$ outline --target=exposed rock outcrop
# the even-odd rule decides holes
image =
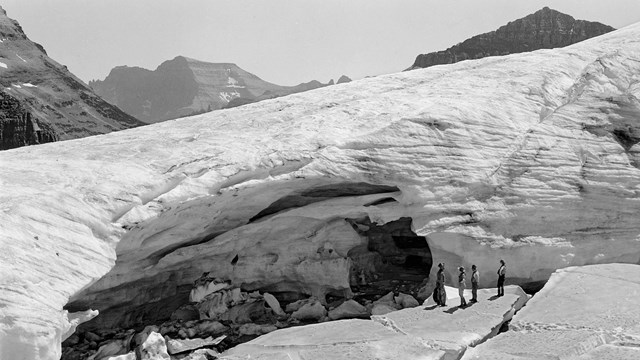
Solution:
[[[60,140],[67,140],[116,131],[143,125],[143,123],[103,100],[65,67],[52,60],[40,45],[29,40],[18,23],[7,16],[5,11],[0,8],[0,87],[0,150]]]
[[[317,321],[322,319],[327,316],[327,311],[320,301],[312,298],[312,300],[303,304],[300,308],[294,311],[291,315],[292,318],[298,320],[308,320]]]
[[[507,284],[545,281],[556,269],[585,264],[618,262],[637,263],[640,258],[640,169],[638,165],[640,130],[640,23],[566,48],[483,59],[360,80],[247,106],[95,137],[7,151],[0,154],[0,234],[0,316],[5,322],[0,329],[0,359],[23,353],[29,359],[54,359],[60,356],[60,342],[70,326],[68,312],[97,308],[101,314],[79,328],[79,333],[115,324],[140,324],[167,321],[176,309],[188,302],[193,282],[206,272],[248,292],[268,292],[284,303],[315,295],[323,305],[357,296],[376,280],[395,290],[407,273],[418,286],[430,272],[431,263],[446,262],[448,271],[475,263],[481,271],[481,286],[494,286],[498,258],[508,262]],[[447,273],[448,285],[453,285],[454,274]],[[418,308],[400,310],[429,313]]]
[[[55,131],[45,122],[41,121],[36,118],[28,111],[24,109],[19,100],[9,95],[3,91],[0,91],[0,150],[1,150],[56,141],[57,139]]]
[[[616,29],[601,23],[575,19],[568,15],[546,7],[523,18],[510,22],[494,31],[475,36],[460,43],[446,50],[418,55],[414,63],[409,69],[425,68],[436,65],[449,64],[470,59],[478,59],[490,56],[497,56],[532,51],[540,49],[548,49],[567,46],[581,41],[607,33]]]
[[[281,316],[285,314],[280,305],[277,299],[272,295],[268,293],[264,293],[263,296],[265,300],[269,307],[273,310],[275,314]]]
[[[121,66],[114,68],[104,80],[93,80],[88,84],[95,92],[112,104],[116,105],[129,114],[148,123],[152,123],[206,112],[223,108],[228,108],[318,88],[329,85],[314,81],[293,86],[281,86],[267,82],[231,63],[211,63],[180,56],[164,62],[153,71],[138,67]]]
[[[348,300],[343,303],[334,309],[330,310],[327,315],[331,320],[345,319],[356,318],[368,318],[370,315],[369,311],[362,305],[353,300]]]
[[[167,348],[165,340],[162,335],[156,332],[151,332],[140,346],[136,350],[136,358],[143,360],[170,360],[170,357],[167,351]]]
[[[218,344],[226,337],[222,336],[215,339],[209,337],[205,339],[197,338],[196,339],[180,340],[171,339],[165,336],[165,339],[167,346],[168,353],[172,355],[175,354],[182,353],[201,348]]]

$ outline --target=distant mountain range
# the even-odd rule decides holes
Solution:
[[[152,123],[214,110],[242,105],[253,102],[333,85],[333,80],[326,85],[316,80],[294,86],[281,86],[267,82],[231,63],[211,63],[180,56],[161,63],[155,71],[137,67],[121,66],[114,68],[104,80],[96,80],[88,82],[92,89],[106,100],[131,115],[148,123]],[[339,79],[343,82],[351,80],[344,76]]]
[[[575,19],[569,15],[545,7],[540,10],[523,18],[510,22],[494,31],[475,36],[460,43],[446,50],[418,55],[413,64],[408,70],[443,64],[448,64],[470,59],[477,59],[490,56],[506,55],[516,53],[567,46],[615,30],[613,27],[596,22]]]
[[[53,141],[72,139],[135,127],[144,124],[100,98],[89,87],[67,70],[65,66],[59,64],[49,57],[43,47],[31,41],[24,33],[18,22],[9,18],[4,10],[0,7],[0,150]]]

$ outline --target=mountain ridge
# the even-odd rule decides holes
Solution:
[[[232,107],[318,88],[334,84],[332,79],[327,85],[316,80],[292,86],[282,86],[264,80],[231,62],[212,63],[180,55],[172,59],[162,62],[154,71],[138,67],[118,66],[113,68],[104,80],[91,80],[88,85],[107,101],[121,108],[126,112],[146,122],[152,123],[192,115],[214,110]]]
[[[143,125],[143,123],[103,100],[64,66],[49,57],[43,47],[29,39],[18,22],[8,17],[6,11],[0,7],[0,81],[2,96],[7,102],[7,112],[0,108],[0,149],[6,149],[52,141],[73,139],[110,132]],[[10,111],[19,104],[21,110],[17,112]],[[23,131],[34,131],[27,134]]]
[[[613,31],[613,27],[601,23],[575,19],[571,16],[549,8],[544,8],[517,20],[513,20],[493,31],[477,35],[463,41],[445,50],[418,55],[411,67],[405,70],[410,70],[472,59],[477,59],[489,56],[497,56],[543,49],[562,47]]]

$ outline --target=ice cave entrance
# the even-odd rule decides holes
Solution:
[[[406,217],[380,225],[372,222],[366,217],[361,219],[347,219],[357,233],[368,240],[366,244],[352,249],[348,254],[353,263],[351,278],[352,289],[357,297],[376,299],[376,295],[386,294],[390,291],[407,293],[415,296],[423,283],[429,275],[432,265],[432,256],[426,238],[416,234],[411,230],[412,218]]]

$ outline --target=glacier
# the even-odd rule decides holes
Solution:
[[[508,263],[508,283],[521,285],[547,280],[556,269],[596,263],[640,263],[640,23],[565,48],[477,60],[360,80],[235,108],[93,137],[0,152],[0,333],[0,359],[59,359],[61,342],[79,322],[91,318],[102,325],[131,324],[166,315],[187,299],[190,286],[203,272],[210,272],[248,290],[302,293],[322,298],[329,293],[350,297],[353,268],[376,269],[366,238],[355,229],[403,221],[428,244],[422,256],[425,263],[446,262],[449,268],[477,264],[483,274],[480,287],[494,286],[493,272],[500,258]]]

